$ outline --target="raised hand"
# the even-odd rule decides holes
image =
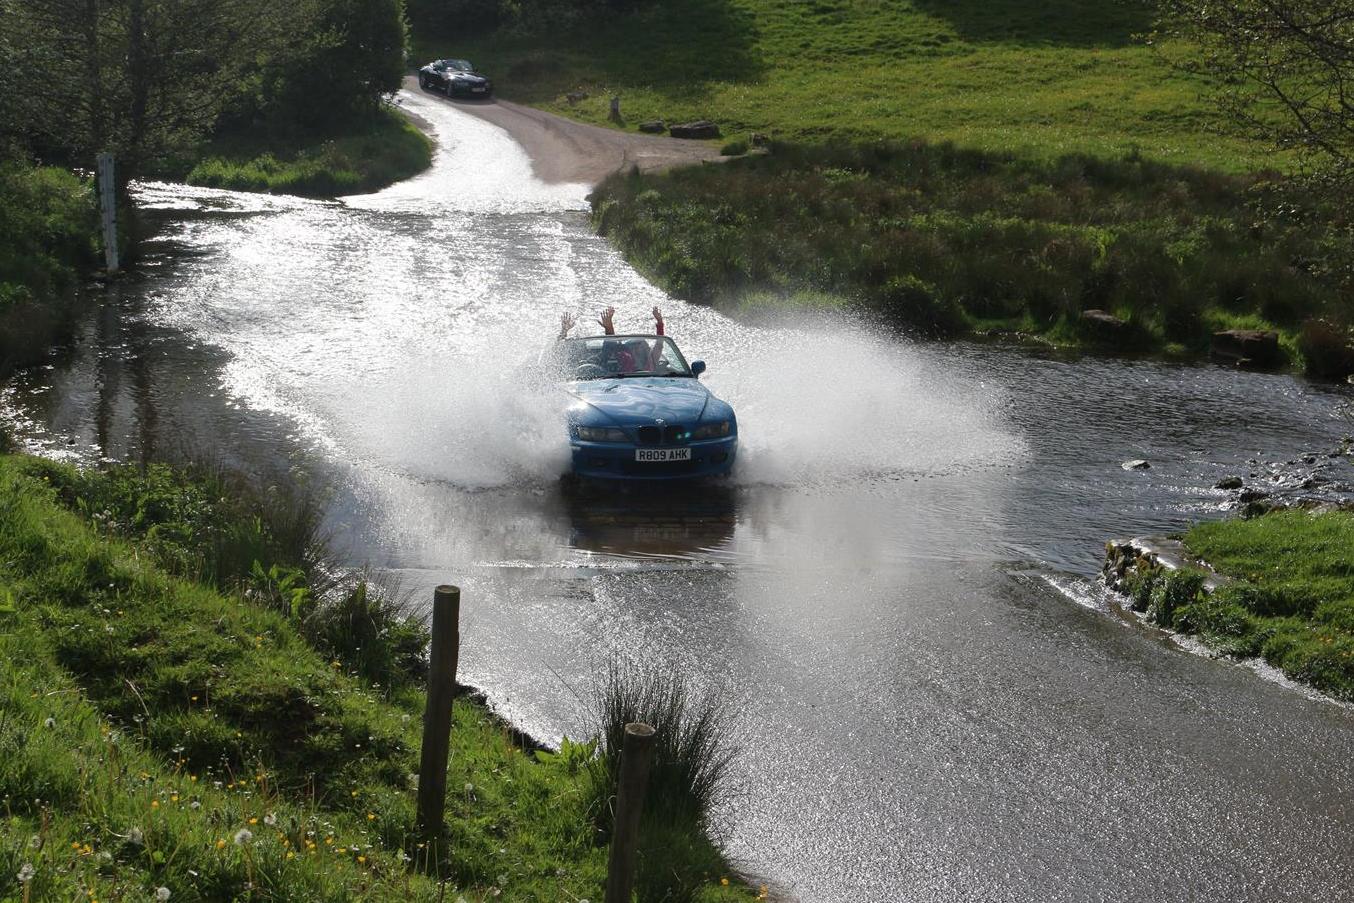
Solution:
[[[664,322],[663,315],[660,308],[655,305],[652,310],[652,314],[656,325],[656,334],[660,335],[664,335]]]
[[[615,307],[606,307],[601,313],[598,319],[599,324],[603,327],[605,334],[610,335],[615,335],[614,324]]]
[[[564,338],[573,327],[576,322],[575,318],[572,313],[566,312],[561,315],[561,328],[560,337]]]

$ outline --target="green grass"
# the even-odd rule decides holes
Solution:
[[[834,296],[921,331],[941,335],[995,330],[1037,335],[1058,344],[1106,344],[1118,350],[1206,351],[1212,331],[1239,327],[1277,329],[1292,360],[1298,360],[1296,334],[1304,319],[1338,308],[1335,292],[1312,263],[1329,255],[1332,238],[1317,219],[1267,217],[1258,212],[1272,204],[1273,186],[1259,178],[1154,163],[1136,155],[1113,160],[1074,155],[1050,161],[921,142],[773,146],[772,154],[658,174],[616,174],[592,194],[595,223],[644,274],[679,297],[732,309],[765,307],[777,295],[800,307],[805,296]],[[1079,316],[1087,309],[1107,309],[1127,325],[1108,339],[1085,328]]]
[[[200,151],[200,160],[183,176],[189,184],[228,189],[325,197],[374,191],[419,173],[431,164],[431,140],[406,118],[390,109],[382,109],[367,122],[354,124],[337,136],[288,135],[275,132],[226,136],[215,140]]]
[[[71,329],[75,311],[75,291],[80,277],[94,266],[96,260],[98,219],[91,182],[61,168],[33,166],[19,161],[0,162],[0,380],[16,368],[36,363],[50,345]]]
[[[342,661],[321,655],[303,636],[290,616],[239,592],[226,592],[168,572],[156,528],[183,520],[182,513],[146,505],[139,524],[78,505],[94,477],[31,458],[4,455],[0,460],[0,867],[5,893],[18,898],[13,878],[25,863],[33,865],[32,899],[149,899],[157,887],[168,887],[174,900],[380,900],[599,899],[607,858],[588,809],[589,777],[564,757],[526,755],[506,727],[479,705],[457,700],[452,733],[447,848],[433,861],[415,837],[411,777],[416,768],[423,695],[408,687],[376,686]],[[707,883],[702,900],[747,899],[747,889]],[[405,860],[445,875],[445,890]],[[160,501],[174,495],[160,483]],[[114,487],[103,498],[126,494]]]
[[[1079,0],[651,0],[630,13],[608,13],[554,28],[542,3],[522,3],[522,23],[488,35],[441,39],[415,34],[415,59],[465,55],[494,75],[500,95],[608,126],[608,96],[618,92],[629,128],[646,119],[714,119],[730,139],[758,131],[782,140],[867,140],[923,137],[986,150],[1054,157],[1073,152],[1113,157],[1136,151],[1153,159],[1240,171],[1288,164],[1261,144],[1212,133],[1221,124],[1198,82],[1172,69],[1155,49],[1138,38],[1151,30],[1153,4],[1136,0],[1096,3]],[[581,89],[591,96],[573,106],[563,96]]]
[[[1218,651],[1235,656],[1260,656],[1292,678],[1303,681],[1339,699],[1354,700],[1354,512],[1311,513],[1289,509],[1254,518],[1199,524],[1186,533],[1185,542],[1190,551],[1233,580],[1210,595],[1201,592],[1203,573],[1195,571],[1150,574],[1136,579],[1133,589],[1134,607],[1145,612],[1159,625],[1197,635]]]

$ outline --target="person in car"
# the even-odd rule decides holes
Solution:
[[[603,360],[615,361],[619,373],[627,374],[643,370],[650,371],[658,369],[663,343],[657,340],[651,348],[646,341],[635,339],[623,344],[612,342],[604,344]],[[614,321],[615,309],[613,305],[602,310],[598,320],[606,335],[615,335]],[[576,322],[572,314],[565,311],[561,318],[561,329],[558,339],[564,340]],[[655,335],[665,336],[665,322],[660,308],[655,305],[652,309],[652,315],[655,322]]]
[[[656,370],[663,345],[662,341],[656,341],[651,348],[646,341],[635,339],[613,350],[613,355],[620,368],[619,373],[629,373]],[[605,335],[615,335],[614,322],[615,307],[608,307],[600,314],[598,322],[603,327]],[[665,323],[659,306],[653,306],[652,313],[655,323],[655,334],[661,337],[665,334]]]

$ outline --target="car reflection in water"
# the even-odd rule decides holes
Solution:
[[[689,560],[709,557],[725,550],[733,537],[737,521],[740,490],[725,483],[704,482],[696,485],[645,484],[637,486],[587,481],[565,481],[560,495],[569,521],[569,546],[577,550],[629,558],[663,558]]]

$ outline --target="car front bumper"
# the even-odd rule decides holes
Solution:
[[[723,438],[689,443],[692,458],[688,461],[668,462],[639,462],[634,459],[638,446],[627,443],[596,443],[576,440],[571,441],[573,472],[576,476],[595,479],[638,480],[678,480],[726,476],[733,468],[737,449],[737,435]]]
[[[490,97],[492,90],[489,86],[484,86],[479,91],[477,86],[453,82],[446,88],[449,95],[469,97]]]

